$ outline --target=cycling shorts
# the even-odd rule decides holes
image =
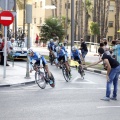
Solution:
[[[78,62],[80,65],[81,63],[81,61],[79,57],[77,55],[75,58],[74,56],[74,60]]]
[[[60,56],[58,59],[59,63],[62,59],[64,63],[65,62],[67,61],[67,57],[65,56]]]

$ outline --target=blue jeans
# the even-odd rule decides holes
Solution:
[[[120,64],[118,67],[114,68],[111,69],[109,76],[109,81],[107,81],[106,90],[106,97],[110,97],[111,92],[111,88],[112,82],[114,87],[113,90],[113,97],[117,97],[117,93],[118,83],[118,78],[120,74]]]
[[[89,51],[81,50],[82,56],[84,59],[85,57],[88,52]]]

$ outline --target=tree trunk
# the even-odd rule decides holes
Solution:
[[[78,6],[77,8],[78,4],[78,0],[76,1],[76,5],[75,18],[75,27],[74,36],[74,40],[76,40],[76,34],[78,21]]]
[[[96,2],[97,6],[97,22],[99,26],[99,32],[100,30],[100,0],[97,0],[97,4]],[[100,33],[97,38],[98,43],[100,40]]]
[[[78,0],[78,41],[80,41],[81,34],[80,33],[80,29],[81,25],[80,27],[81,23],[80,25],[81,22],[80,18],[81,20],[80,16],[81,18],[80,14],[81,10],[80,12],[80,1],[82,0]]]
[[[88,14],[86,6],[86,0],[84,0],[84,6],[85,16],[84,29],[84,39],[86,42],[87,36],[87,29],[88,25],[87,27],[88,21]]]
[[[119,0],[115,0],[116,9],[115,18],[115,34],[114,39],[117,39],[118,37],[118,33],[117,32],[119,29]]]
[[[104,33],[104,37],[106,37],[108,30],[108,20],[109,12],[110,0],[107,0],[106,15],[105,18],[106,16],[105,20],[105,24]]]
[[[65,30],[65,35],[67,38],[68,30],[68,8],[69,0],[67,0],[66,5],[66,22],[65,20],[66,24],[64,25],[66,25]]]
[[[61,22],[62,15],[61,17],[62,9],[62,0],[59,0],[60,4],[59,2],[59,18]]]
[[[83,0],[80,0],[80,23],[81,21],[80,25],[81,23],[80,28],[81,28],[80,33],[80,37],[83,38],[83,8],[84,4],[83,6]]]
[[[55,2],[56,9],[54,10],[55,12],[55,16],[57,19],[57,8],[58,10],[57,4],[57,0],[53,1]],[[61,1],[62,0],[60,0],[60,1]]]
[[[104,15],[103,11],[104,13],[103,8],[103,0],[100,0],[100,6],[101,10],[100,8],[101,16],[101,21],[100,22],[101,26],[100,24],[101,30],[100,35],[101,33],[101,38],[105,37],[103,36],[104,32],[104,26],[103,28],[104,24],[103,25],[104,21]]]

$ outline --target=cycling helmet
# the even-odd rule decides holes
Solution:
[[[53,42],[53,39],[50,39],[50,42]]]
[[[60,51],[60,50],[61,49],[59,45],[57,48],[56,46],[56,50],[57,52]]]
[[[72,50],[76,50],[77,49],[74,45],[72,48]]]
[[[59,42],[59,46],[62,46],[64,44],[60,43]]]
[[[33,52],[33,50],[31,48],[27,50],[27,54],[29,54]]]

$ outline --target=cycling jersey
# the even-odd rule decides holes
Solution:
[[[74,52],[72,49],[71,56],[74,60],[75,57],[78,57],[80,60],[80,54],[79,50],[75,50]]]
[[[42,63],[44,67],[47,63],[45,58],[43,57],[45,56],[41,56],[39,53],[35,52],[34,52],[33,56],[29,56],[29,62],[31,63],[34,59],[36,61],[35,65],[36,64],[42,65]],[[30,67],[32,67],[31,64],[30,65]]]
[[[50,42],[49,44],[48,42],[48,49],[53,50],[54,50],[54,42]]]
[[[64,50],[62,49],[61,48],[59,52],[57,52],[57,56],[60,57],[61,56],[65,56],[66,54]]]
[[[64,59],[64,62],[67,61],[67,56],[64,50],[62,49],[61,48],[59,52],[57,52],[57,56],[58,60],[59,61],[63,59]]]

